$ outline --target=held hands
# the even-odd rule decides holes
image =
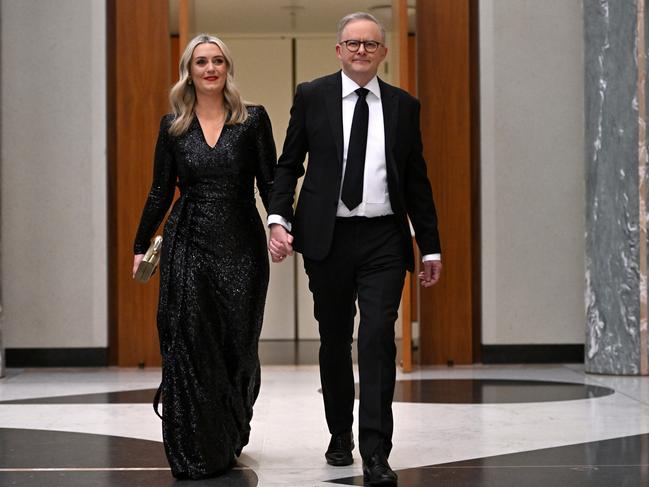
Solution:
[[[287,255],[293,255],[293,250],[292,246],[293,238],[281,224],[270,224],[270,233],[268,247],[271,256],[272,262],[276,263],[284,261]]]
[[[423,264],[424,268],[422,272],[420,272],[418,276],[422,286],[426,288],[433,286],[437,283],[441,275],[442,265],[441,261],[424,261]]]
[[[132,273],[133,279],[140,264],[143,259],[145,254],[135,254],[134,257]]]

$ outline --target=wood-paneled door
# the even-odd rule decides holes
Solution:
[[[438,212],[442,247],[443,272],[440,282],[432,288],[420,292],[421,358],[422,364],[468,364],[479,361],[480,339],[480,220],[479,123],[478,38],[478,0],[419,0],[417,4],[417,43],[418,93],[422,108],[421,115],[424,151]]]
[[[122,366],[160,365],[160,358],[155,319],[158,291],[158,277],[145,285],[133,281],[131,274],[133,258],[133,240],[152,178],[152,159],[161,116],[168,111],[168,98],[170,65],[169,0],[107,0],[108,96],[108,118],[109,270],[109,341],[110,363]]]

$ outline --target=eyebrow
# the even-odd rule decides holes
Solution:
[[[193,59],[197,60],[202,59],[206,59],[209,57],[207,56],[197,56]],[[225,59],[226,58],[222,55],[216,55],[211,57],[214,58],[212,59],[217,58]]]

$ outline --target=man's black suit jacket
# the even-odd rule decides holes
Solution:
[[[279,214],[292,224],[293,247],[305,257],[316,261],[327,257],[332,241],[342,177],[343,139],[342,110],[342,77],[340,72],[298,85],[295,96],[282,154],[278,161],[268,214]],[[435,207],[423,157],[420,127],[420,102],[404,91],[379,80],[384,120],[388,191],[392,208],[403,236],[403,246],[407,269],[414,270],[414,258],[407,216],[409,216],[415,231],[416,240],[422,255],[441,252]],[[304,163],[307,152],[309,156],[308,166],[294,214],[293,203],[297,179],[305,174]]]

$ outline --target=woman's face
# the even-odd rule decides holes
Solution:
[[[203,43],[196,46],[193,52],[190,68],[190,76],[197,92],[206,95],[213,95],[217,93],[222,93],[225,85],[227,74],[227,62],[221,50],[216,44],[210,43]]]

